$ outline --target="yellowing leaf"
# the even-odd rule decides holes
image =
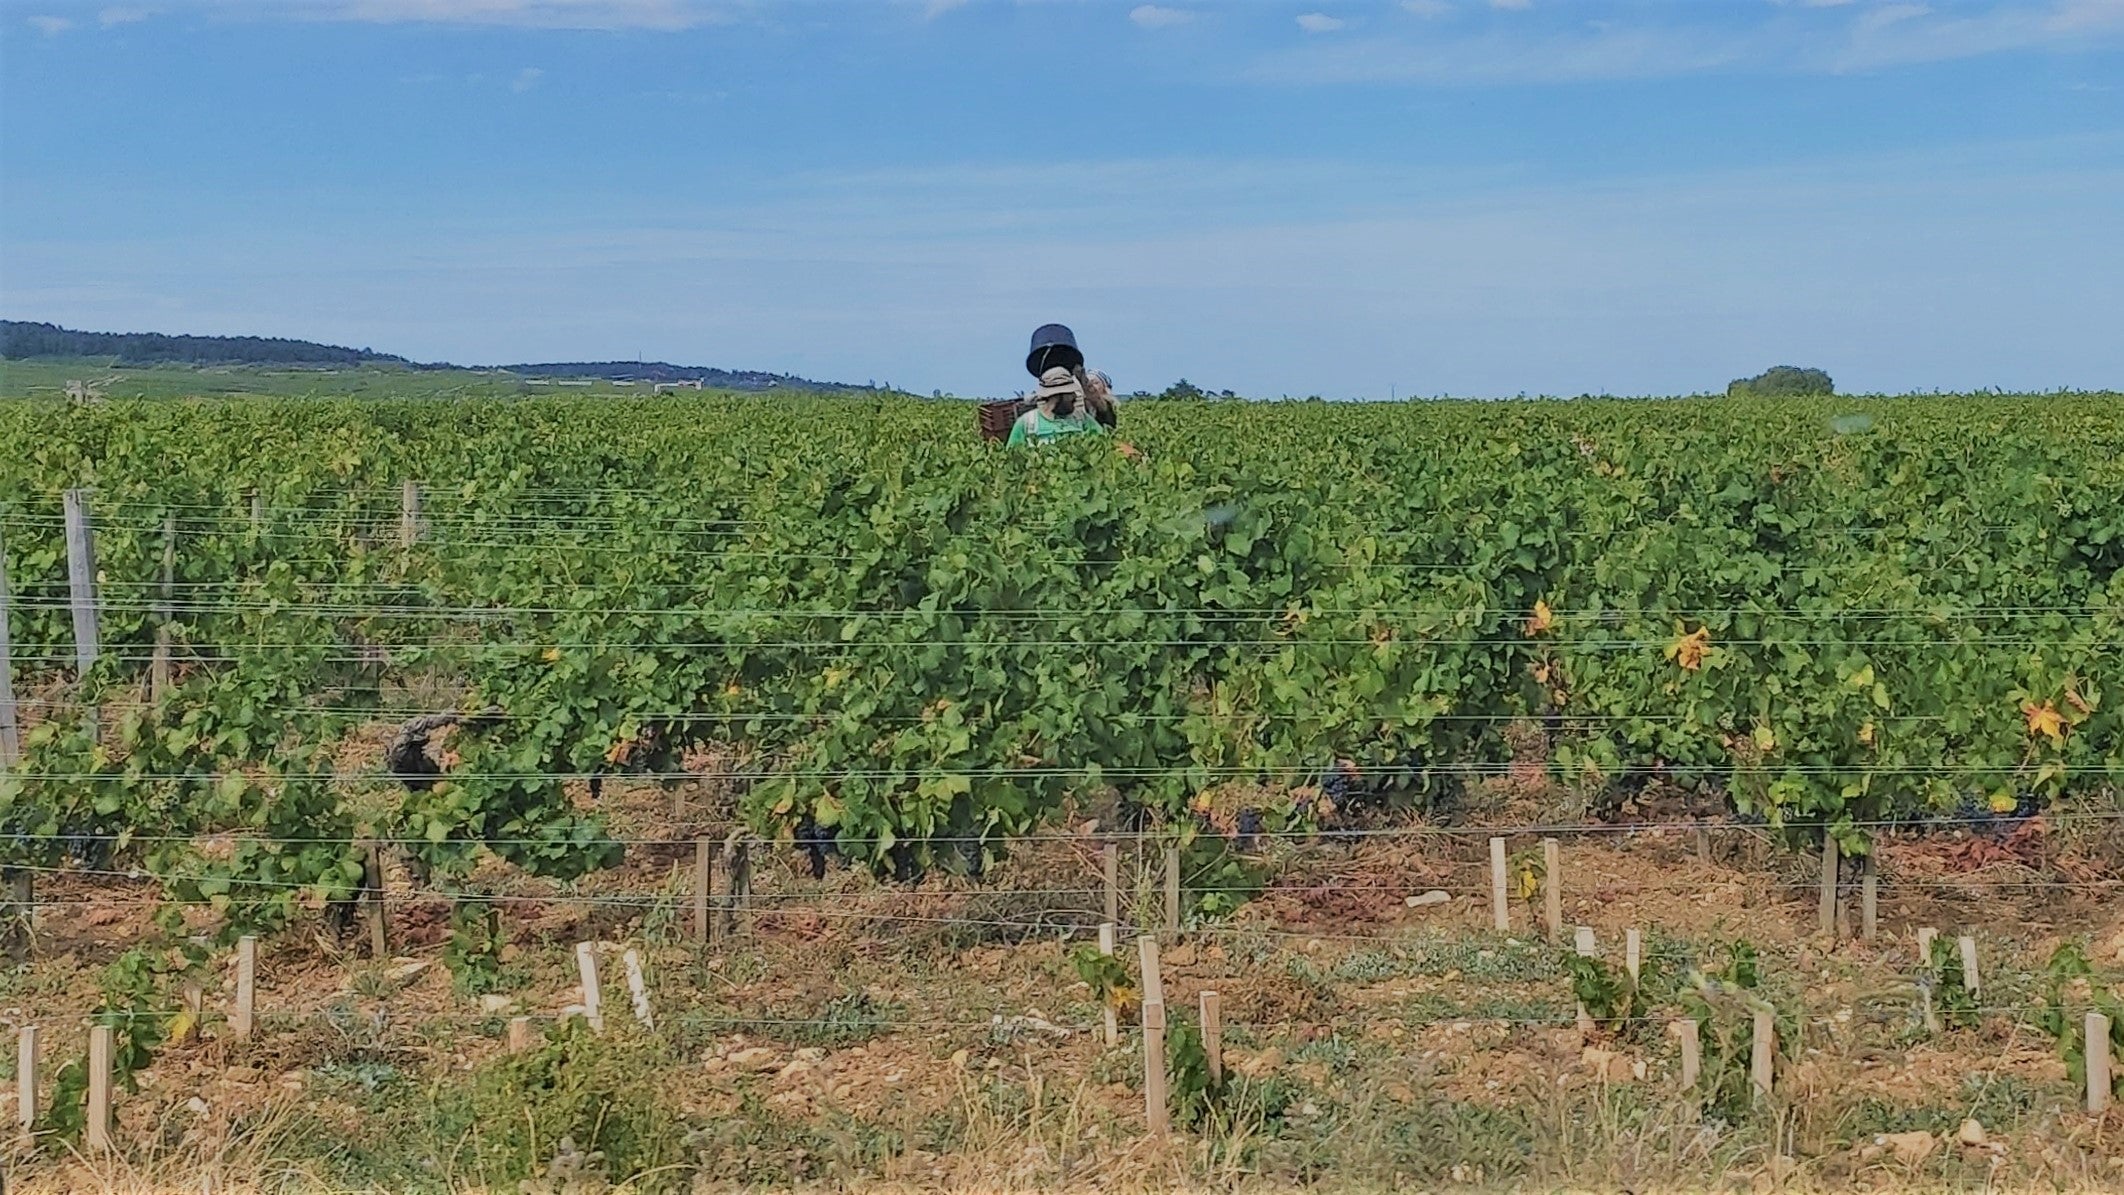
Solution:
[[[542,659],[548,663],[555,663],[560,660],[561,654],[558,648],[548,648],[542,654]]]
[[[1875,674],[1872,666],[1868,664],[1850,677],[1847,683],[1854,690],[1864,690],[1875,684]]]
[[[1542,634],[1553,627],[1554,619],[1552,608],[1543,600],[1537,600],[1526,623],[1526,633],[1530,636]]]
[[[1871,745],[1875,742],[1875,727],[1873,722],[1869,721],[1861,726],[1858,732],[1858,739],[1862,744]]]
[[[1759,750],[1767,754],[1774,751],[1777,745],[1775,733],[1769,727],[1759,725],[1752,731],[1752,738],[1755,745]]]
[[[1674,660],[1685,670],[1694,671],[1699,669],[1708,652],[1710,644],[1710,635],[1707,627],[1701,627],[1696,631],[1678,636],[1666,649],[1667,658]]]
[[[2056,745],[2062,746],[2064,739],[2064,720],[2053,704],[2048,702],[2038,705],[2033,702],[2024,702],[2022,707],[2029,735],[2048,737]]]
[[[1988,803],[1991,811],[1997,814],[2004,814],[2011,813],[2016,807],[2018,803],[2013,794],[2006,790],[2000,790],[1990,795]]]

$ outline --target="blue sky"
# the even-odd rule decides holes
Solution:
[[[470,363],[639,356],[986,395],[1022,387],[1023,338],[1038,322],[1064,320],[1125,390],[1180,378],[1261,395],[1688,393],[1782,362],[1827,367],[1847,391],[2124,386],[2124,0],[1307,0],[1297,3],[896,0],[0,0],[0,313],[95,329],[291,335]]]

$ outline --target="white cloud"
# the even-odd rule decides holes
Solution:
[[[73,28],[74,21],[64,17],[48,15],[33,15],[26,19],[29,25],[45,36],[54,36]]]
[[[1325,40],[1274,50],[1243,70],[1257,81],[1288,84],[1414,84],[1423,85],[1556,84],[1738,73],[1836,74],[2031,50],[2071,53],[2124,45],[2124,0],[2067,0],[1932,8],[1907,0],[1851,8],[1831,7],[1811,17],[1784,16],[1752,23],[1688,18],[1590,21],[1560,27],[1532,27],[1516,21],[1443,39],[1408,34]],[[1805,0],[1779,0],[1787,8]]]
[[[541,68],[533,67],[525,67],[520,70],[511,82],[511,90],[519,94],[527,92],[538,85],[542,78],[544,73]]]
[[[1129,19],[1142,28],[1166,28],[1187,24],[1195,19],[1195,14],[1190,11],[1151,4],[1143,4],[1129,11]]]
[[[425,23],[561,29],[611,30],[624,29],[676,30],[733,20],[736,6],[702,0],[321,0],[291,14],[312,19],[381,23]],[[262,12],[286,12],[267,7]]]
[[[98,15],[98,22],[104,29],[146,20],[152,15],[152,11],[146,8],[128,7],[106,7]]]
[[[1295,21],[1304,32],[1317,34],[1337,31],[1345,28],[1347,24],[1345,20],[1321,13],[1316,12],[1298,15]]]
[[[1446,0],[1402,0],[1401,8],[1413,15],[1427,19],[1434,19],[1452,14],[1453,6]]]

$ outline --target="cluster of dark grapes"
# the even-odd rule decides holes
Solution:
[[[2017,825],[2036,815],[2041,807],[2033,793],[2016,793],[2015,805],[2009,810],[2001,812],[1993,808],[1988,799],[1974,795],[1964,795],[1950,819],[1941,819],[1949,822],[1947,829],[1964,828],[1975,834],[1990,836],[2004,836]]]
[[[829,856],[838,856],[840,852],[836,834],[832,831],[821,827],[811,817],[806,817],[795,826],[794,835],[797,846],[808,858],[813,880],[823,879],[827,872]]]
[[[1261,813],[1257,810],[1249,808],[1240,810],[1235,819],[1235,829],[1238,849],[1250,852],[1257,849],[1258,840],[1264,829]]]
[[[62,837],[62,843],[66,858],[78,866],[88,869],[101,869],[107,865],[113,853],[114,843],[110,836],[93,834],[70,834]]]

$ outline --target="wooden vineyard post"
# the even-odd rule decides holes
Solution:
[[[410,549],[420,539],[421,523],[421,494],[419,484],[411,479],[403,483],[401,497],[400,539],[402,548]]]
[[[69,584],[69,597],[75,640],[75,650],[79,683],[85,688],[94,665],[100,657],[100,623],[95,581],[96,573],[94,541],[88,492],[82,489],[69,489],[64,492],[65,539]],[[87,706],[85,716],[92,733],[96,732],[99,717],[94,706]]]
[[[2090,1116],[2102,1116],[2108,1111],[2112,1096],[2112,1074],[2111,1026],[2109,1017],[2100,1012],[2088,1011],[2084,1020],[2086,1071],[2086,1103]]]
[[[698,944],[705,944],[710,941],[712,932],[711,906],[713,865],[715,852],[713,842],[706,836],[696,836],[694,846],[693,907],[694,939]]]
[[[1626,929],[1625,942],[1625,967],[1634,986],[1641,980],[1642,960],[1642,934],[1637,928]]]
[[[1973,936],[1964,935],[1958,938],[1958,946],[1963,972],[1963,984],[1972,996],[1981,996],[1982,987],[1976,941]]]
[[[1878,932],[1878,878],[1875,855],[1870,852],[1861,859],[1861,935],[1864,940],[1872,940]]]
[[[265,505],[262,493],[254,488],[249,492],[249,515],[252,533],[256,535],[262,535],[265,527]]]
[[[1553,838],[1544,838],[1542,842],[1544,866],[1544,902],[1546,929],[1550,942],[1560,942],[1562,938],[1562,917],[1560,849],[1558,841]]]
[[[517,1016],[511,1018],[508,1024],[508,1052],[513,1053],[525,1053],[531,1048],[531,1019],[526,1016]]]
[[[156,607],[156,634],[150,673],[150,700],[159,703],[167,693],[171,685],[172,622],[174,618],[174,586],[177,527],[175,514],[166,517],[163,534],[161,574]]]
[[[1834,939],[1837,929],[1836,912],[1839,871],[1839,853],[1836,838],[1825,830],[1822,852],[1822,862],[1818,908],[1818,930]]]
[[[602,1010],[602,995],[594,943],[582,942],[576,946],[576,955],[582,993],[582,1002],[585,1018],[593,1030],[602,1032],[604,1025]]]
[[[1177,934],[1181,927],[1181,855],[1178,846],[1167,846],[1164,851],[1164,906],[1165,928],[1170,933]]]
[[[1211,1082],[1214,1086],[1222,1083],[1224,1071],[1222,1053],[1221,997],[1217,991],[1205,990],[1199,994],[1200,1020],[1204,1051]]]
[[[363,849],[364,891],[371,957],[380,961],[389,957],[385,892],[385,876],[379,844],[372,840],[365,843]]]
[[[1677,1022],[1680,1036],[1681,1058],[1680,1085],[1685,1090],[1693,1089],[1699,1080],[1701,1067],[1700,1023],[1692,1018],[1686,1018]]]
[[[1492,893],[1492,908],[1494,928],[1500,932],[1508,931],[1510,926],[1505,838],[1492,836],[1489,840]]]
[[[1751,1069],[1751,1081],[1758,1096],[1768,1096],[1773,1088],[1773,1074],[1776,1038],[1774,1014],[1769,1009],[1758,1009],[1754,1012]]]
[[[26,1136],[33,1133],[37,1120],[38,1072],[40,1059],[38,1026],[32,1024],[20,1026],[18,1033],[17,1087],[18,1097],[17,1116],[19,1129]]]
[[[112,1146],[111,1128],[112,1122],[111,1087],[114,1048],[114,1030],[109,1025],[96,1025],[90,1029],[86,1106],[86,1141],[91,1151],[109,1151]]]
[[[1937,931],[1935,927],[1925,926],[1917,929],[1917,942],[1918,960],[1921,967],[1930,966],[1933,944],[1937,935]]]
[[[1105,903],[1104,907],[1105,923],[1119,925],[1119,844],[1109,841],[1103,845],[1101,852]]]
[[[4,535],[0,535],[0,767],[8,767],[20,762],[19,718],[13,684],[11,645],[11,594],[7,567]]]
[[[1165,1041],[1166,1013],[1156,938],[1150,933],[1137,938],[1143,974],[1142,1024],[1144,1032],[1144,1087],[1148,1130],[1153,1137],[1163,1138],[1169,1131]]]
[[[1104,1043],[1110,1047],[1118,1044],[1118,1015],[1112,1001],[1104,1001],[1103,1017]],[[1098,945],[1101,955],[1114,956],[1116,947],[1116,924],[1109,922],[1100,925]]]
[[[257,939],[253,936],[243,936],[237,944],[234,1004],[231,1016],[231,1028],[234,1036],[239,1040],[251,1038],[255,1030],[256,958]]]
[[[1697,858],[1700,863],[1708,864],[1711,860],[1711,844],[1709,828],[1699,824],[1694,831],[1694,844]]]

